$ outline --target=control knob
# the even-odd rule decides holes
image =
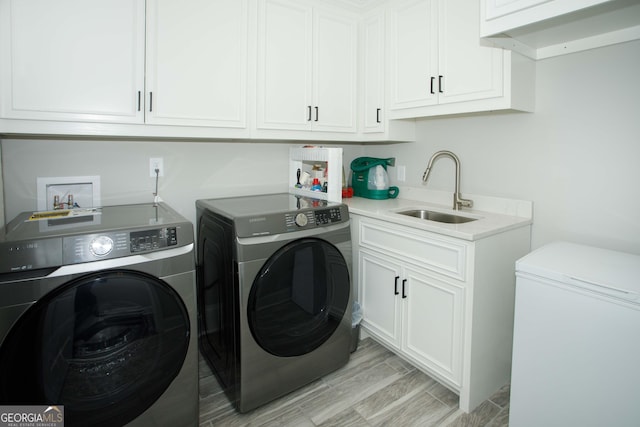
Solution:
[[[303,213],[298,213],[295,217],[294,221],[297,226],[302,227],[306,226],[308,223],[308,217]]]
[[[109,254],[113,249],[114,244],[112,239],[107,236],[100,236],[93,239],[90,243],[89,248],[92,254],[96,256],[105,256]]]

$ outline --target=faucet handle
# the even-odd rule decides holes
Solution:
[[[463,207],[469,208],[473,207],[473,201],[469,199],[463,199],[460,194],[461,193],[454,193],[454,203],[453,209],[455,210],[459,210]]]
[[[459,204],[461,207],[465,207],[469,208],[473,207],[473,201],[468,199],[461,199],[459,200]]]

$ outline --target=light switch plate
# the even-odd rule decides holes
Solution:
[[[404,182],[406,179],[406,166],[402,165],[400,165],[396,167],[397,171],[397,180],[400,182]]]

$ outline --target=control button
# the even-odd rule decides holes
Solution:
[[[109,254],[113,250],[114,244],[113,240],[107,236],[99,236],[91,241],[89,246],[90,252],[96,256],[105,256]]]
[[[308,220],[307,216],[303,213],[298,213],[295,217],[295,224],[299,226],[299,227],[303,227],[307,225],[308,224]]]

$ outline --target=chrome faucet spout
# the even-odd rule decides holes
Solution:
[[[423,182],[426,182],[428,179],[429,175],[431,171],[431,166],[428,166],[425,171],[423,175]]]
[[[463,207],[473,207],[473,201],[461,198],[460,187],[460,160],[452,151],[442,150],[433,154],[429,161],[426,169],[423,175],[423,183],[427,181],[431,171],[434,161],[442,156],[449,157],[455,162],[455,191],[453,195],[453,210],[459,210]]]

